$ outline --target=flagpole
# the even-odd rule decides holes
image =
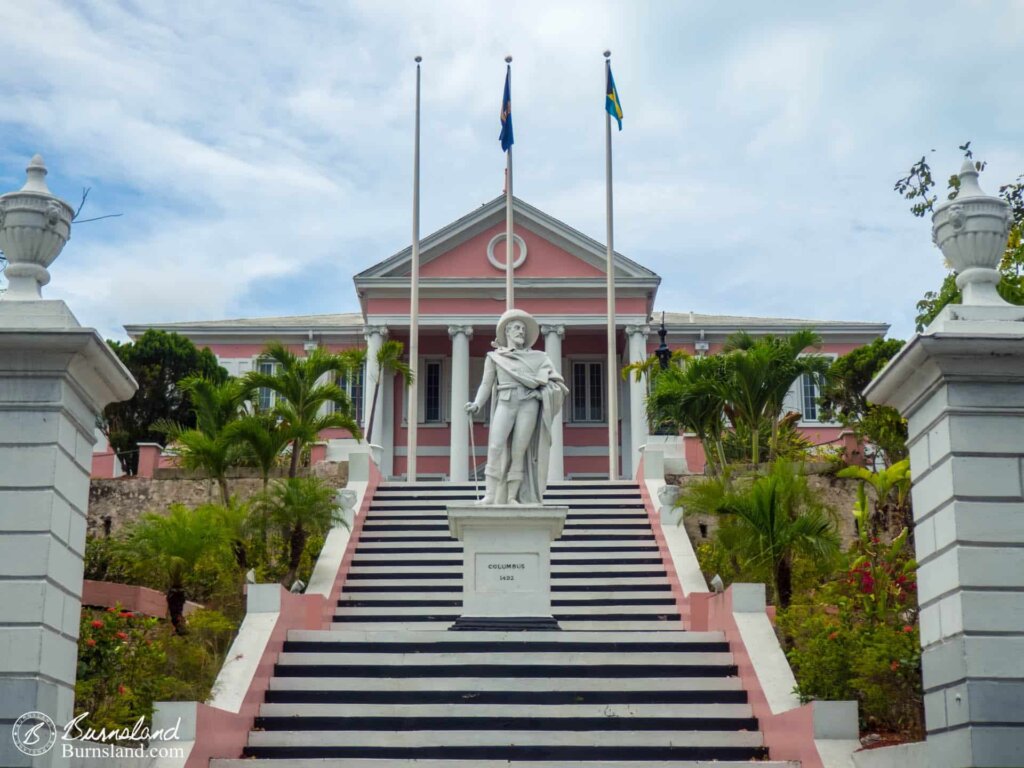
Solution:
[[[514,272],[513,211],[513,175],[512,154],[513,148],[510,144],[507,150],[506,185],[506,296],[506,311],[514,308],[514,283],[513,278]],[[512,56],[506,56],[505,60],[508,66],[508,78],[510,84],[510,65],[512,61]]]
[[[618,480],[618,378],[616,344],[616,325],[613,226],[611,115],[606,109],[606,209],[607,229],[606,233],[607,251],[607,341],[608,367],[607,380],[609,459],[609,480]],[[609,81],[611,52],[607,49],[604,53],[605,61],[605,83],[606,91]]]
[[[420,104],[421,56],[416,56],[416,78],[413,191],[412,236],[411,281],[409,343],[409,365],[413,384],[405,389],[408,400],[407,417],[407,468],[406,477],[409,482],[417,482],[417,451],[418,397],[419,378],[417,374],[419,341],[419,269],[420,265],[419,204],[420,170]]]

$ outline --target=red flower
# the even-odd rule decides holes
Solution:
[[[899,661],[893,660],[890,666],[893,671],[899,669],[900,665]]]
[[[117,613],[116,608],[112,607],[110,607],[106,609],[108,613]]]
[[[96,640],[89,637],[86,641],[87,646],[88,646],[92,647],[96,645]]]
[[[125,695],[127,691],[124,685],[123,684],[119,684],[117,689],[119,694],[120,695],[124,696]]]
[[[838,631],[834,631],[828,635],[828,639],[831,640],[835,640],[839,637],[839,633]]]
[[[133,612],[129,611],[123,611],[119,614],[121,618],[133,618],[134,616]]]
[[[905,625],[902,629],[903,632],[909,634],[913,632],[914,630],[913,626],[909,625]]]
[[[120,631],[116,633],[116,637],[117,637],[122,640],[126,640],[128,639],[128,635],[124,632]]]
[[[104,624],[101,620],[93,620],[90,625],[94,628],[101,628],[105,625]]]

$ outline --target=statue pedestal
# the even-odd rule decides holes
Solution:
[[[561,535],[568,507],[534,505],[448,506],[449,527],[453,536],[464,543],[463,612],[451,629],[456,630],[559,630],[551,608],[550,561],[551,542]]]

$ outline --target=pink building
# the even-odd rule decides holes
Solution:
[[[473,421],[476,455],[469,457],[469,420],[462,407],[476,390],[498,318],[504,310],[505,197],[499,197],[422,240],[421,249],[420,354],[417,386],[407,391],[392,375],[383,375],[371,442],[380,446],[381,469],[385,477],[405,477],[407,448],[406,397],[418,397],[418,478],[464,480],[485,461],[486,413]],[[551,453],[550,478],[607,477],[606,292],[605,246],[517,198],[515,202],[515,304],[534,315],[543,327],[539,344],[561,368],[570,391]],[[125,328],[133,339],[150,328],[176,332],[212,350],[233,376],[268,364],[260,354],[271,339],[286,343],[298,352],[320,345],[332,351],[365,346],[371,359],[385,338],[398,339],[408,350],[411,247],[354,276],[361,313],[132,325]],[[694,354],[715,353],[730,334],[741,329],[753,334],[782,334],[810,326],[825,338],[821,353],[834,358],[885,334],[889,326],[881,323],[738,317],[666,311],[667,344]],[[656,332],[662,314],[655,303],[660,276],[616,253],[617,367],[645,358],[660,344]],[[620,475],[633,476],[643,445],[663,444],[669,472],[702,472],[704,459],[697,440],[683,436],[650,436],[644,416],[645,384],[620,380],[616,393],[620,418]],[[787,409],[803,413],[801,427],[815,444],[839,440],[840,428],[817,418],[815,381],[798,380],[787,400]],[[360,380],[344,382],[356,402],[358,421],[366,426],[378,371],[371,365]],[[355,441],[346,433],[324,435],[327,459],[343,459]]]

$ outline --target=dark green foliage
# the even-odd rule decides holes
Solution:
[[[189,579],[206,569],[217,573],[233,564],[229,535],[216,505],[204,505],[191,510],[182,505],[173,505],[166,515],[147,513],[131,528],[122,546],[124,556],[131,559],[138,579],[142,583],[165,591],[171,623],[179,634],[186,630],[183,615],[184,602],[190,598],[197,599],[203,596],[189,589]]]
[[[819,400],[823,418],[838,421],[855,432],[857,436],[880,448],[887,464],[898,462],[907,457],[907,427],[905,421],[894,408],[870,403],[863,394],[867,386],[904,344],[903,340],[889,339],[874,339],[871,344],[858,348],[836,359],[828,370]]]
[[[304,447],[316,441],[323,430],[333,428],[344,428],[359,440],[362,436],[360,426],[354,421],[352,404],[347,393],[336,382],[321,383],[326,375],[339,376],[356,374],[366,357],[360,350],[351,350],[338,354],[332,354],[320,348],[314,349],[304,358],[299,358],[282,344],[274,343],[265,350],[264,356],[277,364],[277,370],[271,374],[254,371],[245,376],[245,385],[252,390],[265,387],[276,394],[277,400],[271,412],[279,422],[279,427],[291,442],[292,448],[289,477],[295,478]],[[326,404],[331,406],[330,412],[325,414],[321,410]]]
[[[804,349],[820,347],[821,337],[811,329],[801,329],[785,337],[767,336],[755,338],[744,332],[736,333],[728,339],[722,354],[709,357],[679,358],[653,378],[651,392],[647,402],[649,420],[654,427],[696,434],[702,442],[710,471],[717,474],[729,463],[758,463],[799,454],[791,434],[783,436],[782,431],[787,425],[787,416],[782,413],[785,398],[796,379],[805,374],[822,376],[829,365],[820,355],[803,355]],[[726,431],[726,423],[733,428],[731,434]]]
[[[847,556],[845,567],[820,586],[800,597],[789,609],[779,614],[778,625],[791,644],[787,654],[798,682],[798,692],[804,701],[815,699],[858,699],[862,728],[903,733],[913,740],[923,737],[923,698],[920,665],[920,641],[917,625],[916,570],[905,531],[890,544],[863,536]]]
[[[716,539],[734,573],[743,573],[745,577],[758,576],[768,582],[776,603],[782,607],[788,606],[793,594],[794,565],[798,557],[805,558],[816,566],[827,567],[839,551],[839,542],[832,511],[822,504],[799,469],[788,462],[780,460],[775,462],[764,475],[733,478],[730,473],[691,484],[684,489],[679,500],[688,513],[718,514],[721,520]]]
[[[268,489],[257,502],[256,509],[268,527],[277,530],[285,546],[285,558],[289,567],[281,582],[286,586],[290,586],[297,576],[310,535],[324,537],[335,524],[344,524],[334,489],[318,477],[288,479],[271,483]]]
[[[104,611],[82,610],[74,714],[90,713],[81,724],[82,728],[130,729],[140,717],[150,719],[155,701],[167,700],[202,701],[207,699],[238,625],[215,610],[199,610],[189,617],[190,633],[186,636],[176,635],[166,623],[116,608]]]
[[[164,442],[164,434],[154,426],[162,420],[178,423],[187,428],[196,425],[187,396],[178,386],[178,381],[196,374],[218,383],[227,380],[227,372],[218,365],[215,355],[207,349],[198,350],[191,341],[177,334],[150,329],[135,342],[107,342],[136,379],[139,389],[129,401],[109,405],[104,411],[101,426],[112,447],[118,454],[125,472],[132,475],[136,473],[138,460],[137,447],[139,442]]]
[[[84,560],[84,579],[120,583],[132,583],[133,567],[131,558],[125,556],[120,541],[116,538],[87,536]]]
[[[193,428],[166,421],[160,421],[154,427],[166,434],[168,442],[176,450],[179,464],[185,468],[202,471],[217,482],[221,493],[221,503],[227,505],[231,502],[226,476],[229,468],[236,465],[242,455],[240,440],[228,430],[244,415],[246,400],[251,397],[251,389],[242,381],[234,378],[219,382],[200,376],[191,376],[179,381],[179,389],[188,396],[195,422]]]

